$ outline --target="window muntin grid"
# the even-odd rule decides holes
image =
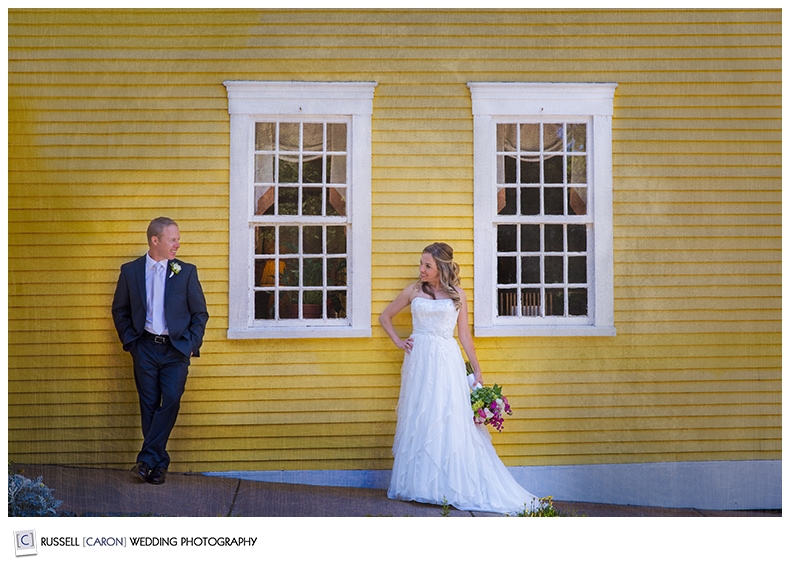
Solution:
[[[497,145],[497,212],[495,222],[497,232],[495,313],[497,317],[532,318],[561,317],[588,317],[590,296],[589,280],[588,235],[590,220],[588,213],[588,124],[584,122],[551,122],[498,123],[496,131]]]
[[[346,213],[348,190],[348,125],[343,122],[297,122],[289,121],[255,122],[254,222],[253,265],[254,318],[255,322],[322,319],[326,324],[346,322],[348,291],[346,272],[348,259],[347,233],[350,225]]]

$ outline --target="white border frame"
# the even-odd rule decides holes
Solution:
[[[475,283],[475,336],[615,336],[613,287],[612,134],[613,99],[617,83],[485,83],[471,82],[466,84],[471,91],[474,122],[474,161],[475,213],[474,221]],[[588,118],[592,126],[591,144],[588,150],[591,160],[592,241],[591,314],[584,319],[584,324],[573,324],[564,318],[556,324],[525,324],[525,319],[503,321],[497,319],[495,311],[495,253],[496,232],[494,223],[496,195],[490,188],[496,181],[496,124],[505,121],[524,121],[531,118],[568,121],[576,117]]]
[[[372,102],[376,82],[309,82],[225,81],[230,119],[230,194],[228,339],[371,337],[371,325],[371,132]],[[313,117],[324,119],[334,116],[350,117],[349,171],[348,175],[350,236],[348,240],[348,264],[347,269],[349,302],[347,306],[348,324],[344,326],[326,325],[316,320],[306,320],[302,326],[253,326],[253,310],[250,302],[251,238],[251,171],[253,164],[251,137],[256,116],[291,116],[306,119]]]

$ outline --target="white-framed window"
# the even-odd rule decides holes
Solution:
[[[366,337],[371,335],[371,240],[371,129],[372,99],[376,83],[226,81],[230,119],[230,161],[229,338],[297,338]]]
[[[616,83],[469,83],[474,120],[475,254],[475,334],[479,336],[564,335],[614,335],[612,205],[612,119]]]

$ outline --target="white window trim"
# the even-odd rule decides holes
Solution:
[[[475,246],[474,328],[476,336],[615,336],[613,286],[612,129],[613,99],[617,83],[487,83],[471,82],[466,84],[471,91],[474,128]],[[524,319],[497,318],[495,310],[496,244],[495,211],[496,193],[490,189],[496,183],[496,124],[505,121],[523,121],[528,118],[567,120],[575,118],[589,119],[592,126],[590,153],[592,160],[592,239],[591,246],[593,265],[590,287],[589,315],[583,324],[571,324],[567,318],[558,319],[556,324],[550,324],[551,317],[526,324]]]
[[[230,201],[228,339],[371,337],[371,327],[371,123],[373,94],[377,82],[303,82],[225,81],[230,119]],[[340,116],[350,118],[350,132],[348,184],[350,188],[347,213],[351,227],[347,242],[349,259],[347,270],[349,301],[347,308],[347,326],[325,325],[319,320],[306,320],[302,326],[255,326],[252,304],[252,253],[254,232],[250,224],[253,208],[252,180],[254,163],[252,138],[256,119],[289,116],[301,120],[314,117],[325,120]]]

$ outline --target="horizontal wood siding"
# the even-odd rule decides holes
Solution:
[[[415,276],[421,248],[438,239],[454,245],[469,296],[473,288],[473,129],[468,81],[616,82],[613,124],[615,313],[617,337],[477,338],[476,343],[488,383],[502,383],[516,411],[494,443],[510,466],[673,461],[781,459],[781,11],[641,11],[355,11],[13,10],[9,10],[8,461],[122,467],[131,465],[140,443],[139,416],[129,357],[118,344],[109,312],[119,265],[145,252],[146,223],[160,213],[178,219],[182,235],[181,257],[198,265],[211,315],[202,356],[193,362],[181,412],[169,446],[175,470],[385,469],[390,466],[401,356],[375,322],[379,311]],[[373,116],[372,339],[228,340],[229,121],[224,80],[376,81]],[[404,335],[411,321],[406,312],[395,321]]]

